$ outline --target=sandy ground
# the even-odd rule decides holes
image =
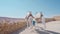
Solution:
[[[53,21],[55,22],[50,22],[46,23],[46,29],[52,31],[60,33],[60,21]]]
[[[19,32],[18,34],[60,34],[60,21],[52,21],[54,22],[50,22],[46,23],[46,28],[44,30],[43,24],[40,23],[36,24],[37,25],[33,28],[31,27],[25,28],[25,30]],[[16,33],[16,32],[15,31],[15,33]]]

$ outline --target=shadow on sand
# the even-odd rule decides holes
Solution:
[[[55,32],[47,30],[44,30],[44,29],[40,27],[42,29],[35,29],[35,31],[39,34],[60,34],[60,33]]]
[[[11,34],[18,34],[25,30],[26,26],[24,26],[24,27],[14,32],[10,33]]]
[[[35,29],[35,31],[39,34],[60,34],[60,33],[47,30],[44,30],[44,29],[40,27],[39,29]],[[27,28],[25,27],[23,28],[11,33],[12,34],[18,34],[25,30]]]

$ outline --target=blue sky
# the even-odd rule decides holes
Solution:
[[[51,17],[56,15],[60,15],[60,0],[0,0],[0,17],[10,17],[17,18],[21,18],[25,17],[27,12],[32,11],[32,14],[35,15],[37,11],[38,12],[43,12],[44,16],[47,17]]]

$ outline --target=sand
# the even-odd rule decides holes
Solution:
[[[52,21],[54,22],[50,22],[46,23],[46,29],[52,31],[60,33],[60,21]]]
[[[46,23],[46,29],[44,29],[42,24],[40,23],[37,24],[39,25],[36,24],[35,28],[29,27],[17,34],[60,34],[60,21],[54,21]]]

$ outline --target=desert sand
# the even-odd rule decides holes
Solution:
[[[42,24],[40,23],[36,24],[35,28],[30,27],[26,28],[25,29],[25,30],[19,32],[18,34],[60,34],[60,21],[54,21],[46,23],[46,28],[44,29]],[[16,33],[16,32],[15,31],[15,33]]]

